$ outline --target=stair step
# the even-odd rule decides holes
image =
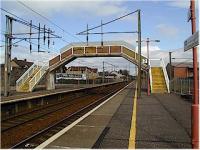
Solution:
[[[165,84],[161,84],[157,85],[153,84],[155,85],[152,85],[152,87],[166,87],[166,85]]]
[[[167,90],[153,90],[152,93],[167,93]]]
[[[162,67],[151,67],[152,81],[152,93],[167,93],[167,88],[164,75]]]

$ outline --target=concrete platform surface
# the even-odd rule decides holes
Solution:
[[[191,102],[180,98],[179,96],[172,94],[153,94],[148,97],[144,92],[141,98],[137,102],[137,121],[136,144],[136,148],[191,148]]]
[[[45,148],[127,148],[128,146],[129,133],[131,118],[132,110],[131,112],[132,106],[133,96],[134,90],[132,92],[134,85],[132,82],[130,85],[99,108],[90,115],[76,125],[65,133],[46,146]]]
[[[135,87],[134,83],[130,83],[127,87],[111,98],[104,104],[82,120],[73,125],[74,126],[59,136],[52,140],[47,140],[45,145],[44,143],[42,148],[83,148],[120,149],[129,148],[130,141],[134,148],[160,148],[158,149],[165,148],[191,148],[191,101],[185,100],[174,94],[151,94],[151,96],[147,96],[147,94],[143,92],[141,97],[137,99],[137,103],[136,108],[138,109],[133,110],[133,103],[135,103]],[[134,112],[137,110],[136,115],[136,128],[133,124]],[[132,138],[135,133],[136,137]],[[130,130],[134,128],[136,130]]]

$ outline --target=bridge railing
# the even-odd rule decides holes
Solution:
[[[163,71],[166,83],[167,87],[168,93],[170,92],[169,87],[169,78],[167,73],[166,66],[164,62],[163,58],[161,58],[161,64]]]
[[[46,62],[42,65],[44,66],[41,66],[39,70],[33,77],[29,82],[29,91],[32,91],[37,84],[41,79],[48,69],[49,65],[47,64],[50,62]]]
[[[38,67],[38,65],[34,64],[30,67],[29,68],[16,82],[16,90],[19,91],[20,87],[24,84],[31,75]]]

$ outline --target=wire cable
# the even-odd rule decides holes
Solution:
[[[67,34],[77,39],[82,42],[84,42],[79,39],[79,38],[68,32],[56,24],[48,18],[45,16],[34,10],[30,7],[22,2],[18,0],[16,1],[25,7],[38,15],[52,24]]]

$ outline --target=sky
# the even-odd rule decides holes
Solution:
[[[53,30],[58,35],[63,37],[60,39],[54,39],[54,45],[51,44],[50,49],[41,41],[41,45],[42,49],[47,51],[44,53],[40,53],[34,52],[30,54],[29,49],[29,44],[25,41],[17,44],[18,46],[12,48],[12,58],[16,57],[20,59],[27,59],[31,61],[47,61],[51,58],[59,54],[61,48],[72,42],[85,42],[86,37],[81,35],[76,35],[77,33],[86,29],[86,25],[88,24],[89,28],[100,24],[101,21],[106,22],[136,10],[141,9],[142,40],[149,38],[153,40],[160,40],[159,44],[154,42],[150,43],[150,58],[164,58],[167,64],[168,58],[168,51],[174,51],[171,56],[178,58],[192,58],[192,54],[191,51],[183,52],[183,43],[191,34],[191,22],[187,22],[188,9],[190,5],[189,0],[179,0],[165,1],[153,0],[145,1],[141,0],[135,1],[126,1],[112,0],[108,1],[104,0],[77,1],[59,0],[45,0],[41,1],[37,0],[28,0],[24,1],[20,0],[1,0],[1,8],[2,8],[28,21],[32,20],[35,25],[41,24],[43,26],[44,24]],[[135,66],[131,64],[123,58],[86,58],[82,59],[78,59],[67,65],[85,65],[102,68],[102,61],[112,62],[120,68],[127,68],[129,65],[133,73],[134,73]],[[123,19],[110,24],[104,27],[102,31],[137,31],[137,15],[133,14]],[[114,41],[119,40],[123,40],[137,47],[137,34],[114,34],[103,36],[104,40]],[[4,46],[5,21],[5,15],[8,13],[1,11],[1,48],[0,63],[4,62]],[[17,33],[29,31],[29,28],[14,21],[13,32]],[[100,41],[102,37],[98,36],[89,36],[89,41]],[[40,14],[48,18],[48,21],[24,6],[23,4]],[[199,10],[197,6],[196,10],[197,26],[199,28]],[[142,53],[146,56],[146,43],[142,43]],[[100,29],[92,31],[95,32],[100,32]],[[37,47],[33,45],[33,49],[37,50]],[[192,61],[188,59],[184,61]],[[37,43],[37,41],[33,41],[32,42]],[[107,68],[112,67],[108,65]]]

